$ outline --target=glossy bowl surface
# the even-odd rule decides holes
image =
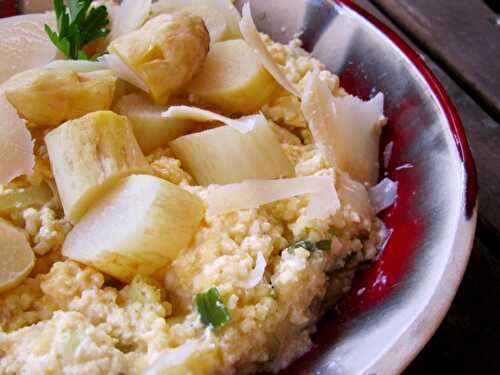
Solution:
[[[313,349],[282,373],[289,374],[371,374],[385,375],[401,372],[422,348],[436,330],[452,301],[466,266],[473,240],[477,213],[477,192],[475,168],[458,114],[442,87],[417,54],[391,30],[348,0],[251,0],[252,10],[259,29],[278,41],[286,42],[296,35],[302,39],[304,47],[341,78],[341,84],[351,93],[366,99],[381,90],[385,96],[385,112],[390,120],[382,133],[381,152],[389,142],[393,142],[393,151],[387,170],[380,171],[399,183],[397,203],[382,213],[383,220],[392,233],[384,250],[373,264],[356,278],[353,288],[336,309],[325,316],[319,324]],[[19,12],[41,11],[49,1],[26,0],[17,2],[1,1],[3,16]],[[239,8],[245,1],[236,1]]]
[[[450,306],[466,266],[474,237],[477,208],[477,186],[475,168],[460,119],[453,105],[440,84],[418,55],[392,31],[349,0],[327,1],[317,0],[279,1],[251,0],[258,27],[276,40],[286,42],[294,35],[299,35],[306,50],[310,51],[341,78],[341,84],[351,93],[367,99],[381,90],[385,96],[385,112],[389,119],[381,140],[381,152],[389,142],[393,142],[392,155],[387,169],[381,171],[381,177],[386,174],[399,183],[397,203],[381,214],[385,224],[392,232],[384,250],[373,265],[356,278],[353,288],[334,312],[329,313],[319,324],[315,348],[282,373],[291,374],[391,374],[401,372],[418,353],[436,330]]]

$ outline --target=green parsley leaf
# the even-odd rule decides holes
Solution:
[[[217,288],[213,287],[206,292],[197,294],[195,298],[197,308],[201,318],[202,323],[206,326],[216,328],[223,325],[229,321],[230,317],[229,313],[222,301],[221,301],[219,292]]]
[[[321,240],[317,242],[316,241],[315,247],[319,250],[326,251],[330,250],[332,241],[330,240]]]
[[[96,39],[107,35],[111,31],[105,27],[109,24],[107,8],[103,5],[96,7],[91,6],[93,0],[69,0],[67,9],[62,0],[53,0],[54,9],[56,14],[57,24],[57,32],[53,31],[46,23],[44,28],[53,44],[68,58],[76,60],[91,60],[96,59],[99,55],[87,56],[83,49],[87,44]]]
[[[305,240],[300,240],[302,241],[298,241],[293,244],[286,249],[289,253],[294,254],[296,249],[298,248],[302,248],[307,250],[311,252],[314,251],[314,245],[311,241]]]
[[[307,240],[300,240],[302,241],[298,241],[287,248],[285,250],[292,254],[294,254],[296,249],[298,248],[302,248],[310,252],[312,252],[318,250],[326,251],[330,250],[331,244],[331,240],[322,240],[315,243],[312,242]]]

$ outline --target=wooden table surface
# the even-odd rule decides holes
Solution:
[[[435,335],[404,373],[410,375],[445,374],[500,374],[500,141],[500,0],[355,0],[358,4],[384,22],[413,46],[420,54],[439,79],[456,105],[464,124],[477,166],[480,192],[479,216],[475,242],[468,268],[456,297],[447,315]]]

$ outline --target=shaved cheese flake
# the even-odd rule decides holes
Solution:
[[[113,70],[118,77],[123,80],[128,82],[144,91],[144,92],[149,93],[149,88],[139,75],[119,57],[114,54],[110,53],[102,56],[99,60],[105,64],[109,69]]]
[[[214,112],[195,107],[186,106],[180,105],[182,106],[172,106],[166,111],[162,113],[162,117],[182,119],[200,122],[218,121],[230,126],[241,133],[245,134],[253,130],[256,124],[263,123],[267,123],[266,118],[261,114],[247,116],[236,119],[232,119]]]
[[[335,110],[332,105],[333,97],[326,84],[321,81],[319,77],[319,71],[315,68],[307,77],[305,83],[302,98],[301,108],[305,118],[308,123],[314,140],[316,145],[327,162],[334,167],[337,165],[335,149],[335,134],[334,129],[335,115]]]
[[[388,178],[384,178],[384,179],[374,186],[369,190],[369,196],[375,211],[377,213],[393,205],[397,197],[398,182],[395,182]]]
[[[351,176],[361,182],[373,185],[377,182],[379,170],[379,149],[381,130],[386,121],[383,114],[384,98],[383,93],[379,93],[368,101],[364,101],[354,96],[334,97],[333,101],[336,111],[336,118],[335,125],[337,137],[336,148],[339,167],[349,172]]]
[[[21,15],[12,17],[0,18],[0,50],[2,54],[0,61],[0,83],[6,81],[15,74],[31,69],[40,67],[53,60],[57,54],[57,49],[44,30],[44,25],[47,24],[54,29],[56,24],[56,20],[52,11],[51,13],[41,13]],[[1,4],[9,4],[2,0]],[[16,2],[11,2],[11,4],[19,4]]]
[[[253,20],[249,3],[245,3],[242,10],[242,18],[240,22],[240,30],[246,43],[250,46],[263,65],[266,69],[282,87],[293,95],[300,97],[300,93],[287,78],[281,67],[273,61],[272,57],[261,38]]]
[[[103,62],[83,60],[55,60],[44,66],[45,69],[66,70],[71,70],[77,72],[90,72],[98,70],[103,70],[108,68]]]
[[[385,224],[384,222],[380,221],[381,226],[378,234],[380,239],[377,248],[379,251],[383,251],[385,248],[394,230],[393,228],[388,228]]]
[[[247,180],[240,183],[219,186],[215,185],[209,186],[207,195],[208,209],[208,214],[217,215],[244,209],[253,209],[265,204],[279,200],[305,194],[310,194],[310,200],[306,212],[307,216],[311,218],[324,219],[336,212],[340,206],[339,200],[334,185],[334,181],[333,177],[327,176],[307,176],[294,178],[271,180]]]
[[[339,176],[339,186],[340,184],[339,193],[340,199],[343,205],[348,205],[364,219],[371,220],[374,215],[374,213],[368,190],[364,185],[354,180],[346,173],[341,173]]]
[[[315,68],[306,79],[304,93],[302,97],[302,110],[311,130],[314,139],[326,160],[332,165],[348,173],[357,181],[374,185],[377,180],[379,167],[378,163],[379,143],[381,128],[385,123],[383,112],[384,96],[380,93],[370,100],[366,102],[354,96],[333,97],[326,84],[319,78],[319,71]]]
[[[146,370],[142,375],[159,375],[164,373],[165,369],[182,364],[185,361],[199,348],[200,342],[195,340],[188,340],[183,344],[178,347],[172,349],[168,349],[162,352],[159,356],[157,360],[153,363],[151,367]]]
[[[30,133],[26,127],[26,123],[18,115],[15,109],[6,98],[4,94],[0,94],[0,185],[6,184],[15,178],[21,175],[31,175],[34,167],[35,161],[33,150],[33,144]]]
[[[248,277],[245,281],[239,283],[238,286],[246,289],[250,289],[256,286],[261,280],[264,274],[265,270],[267,264],[265,259],[260,251],[257,256],[255,267],[250,273]]]
[[[394,148],[394,142],[392,141],[388,143],[384,149],[383,154],[384,169],[387,170],[392,156],[393,146]]]
[[[144,23],[148,16],[152,5],[152,0],[123,0],[120,5],[120,6],[113,10],[112,15],[112,26],[110,36],[110,40],[114,40],[118,37],[136,30]]]

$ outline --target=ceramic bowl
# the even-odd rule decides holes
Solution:
[[[385,248],[376,261],[356,278],[352,289],[335,310],[327,314],[318,325],[314,348],[282,373],[289,374],[371,374],[385,375],[402,372],[431,337],[444,317],[455,294],[467,264],[474,236],[477,210],[477,186],[475,168],[460,119],[446,92],[419,56],[390,29],[349,0],[326,1],[316,0],[251,0],[252,8],[259,29],[278,41],[285,42],[296,35],[301,38],[304,47],[340,77],[342,86],[349,92],[366,99],[380,91],[385,94],[385,113],[390,119],[382,135],[381,154],[389,142],[393,142],[392,154],[388,166],[380,171],[381,177],[387,175],[399,183],[397,204],[382,212],[381,216],[391,233]]]
[[[459,116],[441,85],[418,55],[391,30],[348,0],[252,0],[252,10],[259,29],[278,41],[285,42],[297,36],[303,41],[303,46],[340,77],[342,86],[351,93],[366,99],[381,90],[385,96],[385,112],[390,120],[382,133],[381,150],[393,141],[392,156],[386,169],[381,170],[381,176],[386,175],[399,183],[398,198],[395,204],[380,215],[392,232],[382,253],[371,266],[356,277],[353,288],[334,311],[327,313],[318,326],[314,348],[282,373],[289,374],[378,374],[383,375],[401,372],[418,353],[436,330],[450,306],[466,266],[474,237],[477,209],[475,168]],[[43,9],[49,0],[0,2],[4,15]],[[241,8],[243,0],[236,3]]]

